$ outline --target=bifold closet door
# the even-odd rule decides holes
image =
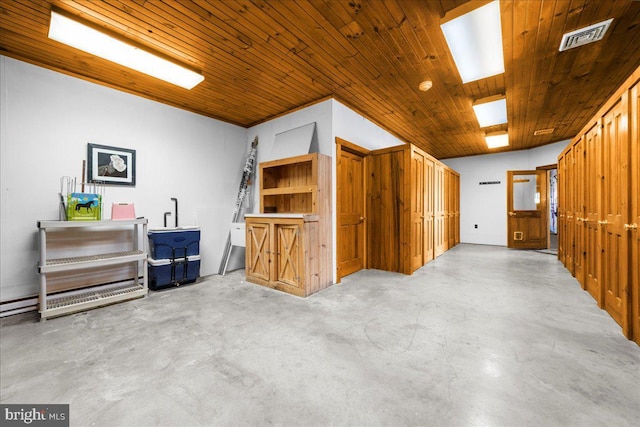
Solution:
[[[585,200],[585,175],[584,171],[585,167],[585,138],[583,137],[578,140],[573,149],[574,157],[574,209],[573,215],[574,233],[574,273],[576,278],[584,290],[586,288],[585,283],[584,261],[586,254],[584,242],[585,227],[584,220],[586,215],[584,210]]]
[[[628,232],[623,229],[629,218],[629,162],[630,156],[629,135],[626,121],[628,116],[627,105],[627,97],[623,96],[619,102],[604,116],[603,142],[604,154],[604,165],[603,169],[605,186],[603,197],[603,206],[605,219],[601,221],[601,229],[603,242],[604,256],[602,268],[602,284],[604,288],[604,308],[622,328],[625,335],[629,336],[629,310],[628,299],[629,271]]]
[[[585,273],[585,288],[602,308],[603,300],[602,290],[600,283],[601,257],[602,259],[599,226],[598,221],[604,219],[598,215],[601,211],[600,202],[602,195],[602,148],[600,128],[602,123],[598,121],[585,135],[585,163],[586,167],[585,182],[586,189],[585,194],[585,206],[586,212],[584,217],[585,231],[585,249],[586,253],[584,269]]]
[[[640,345],[640,84],[636,84],[632,89],[630,98],[631,104],[630,124],[631,136],[631,216],[627,232],[629,233],[631,241],[631,257],[630,266],[631,274],[630,281],[631,312],[632,316],[631,327],[634,341]]]
[[[557,233],[558,237],[558,260],[566,267],[565,255],[566,219],[565,220],[566,210],[565,204],[566,192],[564,186],[566,181],[565,172],[566,157],[563,152],[558,158],[557,175],[558,199],[558,209],[557,213],[558,221]]]
[[[435,208],[434,242],[434,256],[437,257],[446,251],[446,224],[445,217],[446,213],[445,208],[445,170],[441,165],[435,164],[435,186],[434,190]]]
[[[435,258],[434,249],[434,225],[435,213],[434,209],[435,195],[435,186],[434,182],[435,174],[435,163],[430,159],[425,157],[424,161],[425,175],[425,214],[424,256],[424,263],[427,263]]]
[[[425,228],[426,202],[425,197],[427,193],[425,186],[425,159],[423,155],[412,150],[411,153],[411,192],[410,196],[411,200],[411,219],[410,242],[410,273],[421,267],[426,263],[425,258]]]

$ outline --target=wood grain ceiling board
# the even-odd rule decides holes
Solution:
[[[405,141],[413,143],[439,159],[531,148],[573,137],[612,93],[640,63],[640,2],[629,0],[501,0],[505,74],[462,85],[439,25],[446,13],[467,2],[463,0],[420,1],[416,0],[109,0],[0,0],[0,53],[21,60],[241,126],[249,127],[332,96]],[[61,9],[202,72],[206,80],[190,92],[47,39],[51,7]],[[487,150],[483,136],[485,132],[503,129],[504,125],[480,130],[471,107],[474,100],[498,94],[506,94],[511,145],[507,149]],[[602,41],[563,52],[557,52],[563,33],[614,17],[612,25]],[[418,89],[419,82],[429,79],[434,85],[427,93]],[[551,135],[534,136],[535,129],[556,128]]]

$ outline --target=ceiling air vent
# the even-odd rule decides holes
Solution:
[[[612,18],[605,21],[580,29],[564,34],[558,51],[563,51],[601,40],[603,38],[613,19]]]
[[[554,130],[554,128],[549,128],[545,129],[542,129],[534,131],[534,136],[536,136],[552,134]]]

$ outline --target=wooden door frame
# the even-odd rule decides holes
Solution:
[[[337,193],[338,181],[341,175],[339,169],[340,165],[339,160],[341,151],[345,151],[358,156],[362,157],[363,161],[362,181],[363,185],[363,207],[364,217],[367,217],[367,202],[366,198],[367,190],[366,186],[367,182],[366,178],[367,174],[367,157],[372,151],[350,142],[339,137],[335,137],[336,149],[336,207],[335,215],[336,221],[336,260],[335,264],[336,274],[336,283],[341,283],[341,277],[338,270],[338,265],[340,258],[339,253],[341,245],[340,242],[340,234],[338,231],[340,228],[339,217],[338,213],[341,212],[340,198]],[[365,219],[364,226],[364,240],[363,245],[365,249],[363,252],[363,268],[367,268],[367,253],[366,248],[367,240],[367,222]]]
[[[550,176],[552,170],[556,170],[556,177],[558,170],[558,163],[546,165],[536,167],[536,170],[545,170],[547,174],[547,210],[549,210],[551,203],[551,196],[552,198],[551,189],[551,181]],[[551,241],[550,236],[550,227],[551,217],[547,211],[547,247],[549,250]],[[556,235],[558,235],[558,224],[556,224]],[[556,193],[559,190],[556,184]]]

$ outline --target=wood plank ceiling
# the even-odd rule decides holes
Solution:
[[[444,14],[467,1],[460,0],[113,0],[0,0],[0,54],[49,68],[238,125],[248,127],[332,96],[405,141],[413,143],[440,159],[489,153],[471,107],[473,100],[506,92],[511,146],[505,150],[526,149],[573,137],[606,99],[640,63],[640,2],[631,0],[501,0],[505,74],[464,85],[461,81],[439,26]],[[206,80],[190,92],[47,39],[47,34],[52,5],[201,71]],[[611,27],[602,41],[563,52],[557,52],[563,33],[614,17]],[[425,79],[433,80],[433,89],[422,93],[417,86]],[[554,128],[552,135],[534,136],[534,130]]]

